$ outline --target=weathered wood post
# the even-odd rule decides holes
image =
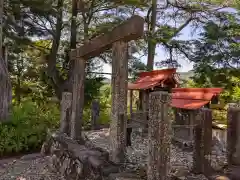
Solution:
[[[131,40],[135,40],[143,36],[144,30],[144,18],[135,15],[124,22],[118,26],[114,28],[107,34],[103,34],[87,42],[82,46],[72,52],[72,56],[74,54],[76,63],[74,67],[74,76],[73,97],[72,110],[71,133],[71,137],[75,139],[80,139],[81,135],[81,130],[76,131],[75,127],[76,128],[80,128],[82,124],[82,117],[84,98],[84,92],[85,66],[85,60],[92,58],[97,56],[106,50],[113,48],[113,58],[112,69],[113,73],[112,88],[112,103],[113,101],[112,110],[112,123],[111,127],[114,128],[110,131],[110,135],[112,139],[113,152],[116,151],[118,146],[116,141],[119,140],[119,134],[115,131],[118,131],[116,127],[119,121],[118,114],[121,113],[125,113],[127,98],[126,89],[127,91],[127,61],[128,57],[127,50],[127,42]]]
[[[100,106],[99,101],[95,100],[92,101],[91,112],[91,126],[92,130],[93,130],[97,129],[99,125],[97,121],[98,121],[100,113]]]
[[[126,162],[125,161],[126,149],[126,127],[127,129],[126,118],[127,118],[125,114],[118,114],[118,118],[119,120],[117,126],[119,135],[118,144],[119,144],[117,148],[116,153],[114,158],[115,162],[122,163]]]
[[[61,108],[61,115],[60,119],[61,117],[60,124],[60,132],[63,133],[67,133],[65,134],[70,135],[70,123],[68,118],[71,112],[72,98],[72,93],[68,92],[64,92],[62,93]]]
[[[86,62],[84,58],[79,57],[79,55],[77,52],[74,64],[74,68],[73,73],[74,73],[73,78],[73,85],[72,100],[72,104],[71,123],[71,138],[77,140],[81,140],[82,126],[83,122],[83,118],[84,98],[84,88],[85,74],[85,70]]]
[[[240,108],[238,108],[230,107],[228,110],[228,115],[227,120],[228,118],[227,138],[227,144],[228,164],[229,166],[234,165],[240,165]]]
[[[170,171],[170,156],[171,134],[171,121],[169,115],[169,104],[171,100],[170,94],[166,92],[150,92],[149,115],[148,138],[149,144],[148,167],[147,176],[149,180],[168,180],[170,179],[169,175]]]
[[[112,48],[113,53],[112,64],[112,100],[111,119],[112,121],[110,125],[110,135],[112,150],[112,160],[115,162],[119,162],[122,160],[118,158],[120,149],[122,149],[122,143],[126,144],[125,143],[126,134],[127,114],[127,89],[128,67],[128,47],[126,42],[122,42],[120,41],[113,44],[113,50]],[[118,125],[122,123],[123,123],[122,127],[123,125],[125,127],[123,131],[121,131],[121,127]],[[120,114],[124,114],[121,117]]]
[[[196,124],[194,141],[193,158],[193,171],[196,173],[202,173],[206,175],[210,174],[212,170],[211,163],[211,156],[212,136],[212,111],[209,109],[205,109],[206,108],[199,110],[199,111],[196,115]]]

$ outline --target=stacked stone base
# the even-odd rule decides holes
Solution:
[[[81,145],[75,141],[63,134],[55,133],[44,143],[42,149],[42,154],[50,156],[50,165],[51,169],[68,180],[72,179],[77,180],[94,180],[113,179],[109,177],[115,176],[115,174],[122,171],[122,167],[110,161],[109,160],[109,153],[99,148],[93,147],[90,143],[86,143],[83,145]]]

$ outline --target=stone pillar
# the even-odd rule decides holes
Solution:
[[[170,156],[171,134],[171,123],[169,115],[169,106],[171,99],[171,95],[166,92],[150,92],[149,109],[149,123],[148,128],[149,126],[148,133],[149,148],[148,163],[148,167],[147,174],[148,180],[170,180],[169,174],[170,170]]]
[[[144,90],[146,91],[143,91],[143,102],[142,100],[143,104],[143,112],[146,113],[149,111],[149,94],[148,90]],[[146,119],[146,125],[143,129],[143,132],[146,133],[148,132],[148,121],[147,123],[148,119],[148,117],[147,115],[145,121]]]
[[[67,133],[65,134],[70,135],[70,122],[68,118],[71,112],[72,98],[72,93],[68,92],[64,92],[62,93],[61,108],[61,113],[60,128],[60,132],[63,133]]]
[[[143,90],[139,90],[139,97],[138,101],[139,99],[138,109],[136,110],[143,110],[143,92],[144,94]]]
[[[210,160],[212,143],[212,111],[209,109],[201,109],[196,116],[196,120],[197,124],[195,128],[194,146],[193,153],[193,171],[196,173],[202,173],[206,175],[210,174],[212,169],[211,166]]]
[[[93,130],[97,129],[99,124],[98,123],[97,121],[99,117],[100,113],[100,106],[99,101],[95,100],[92,101],[91,116],[91,126],[92,130]]]
[[[173,117],[174,119],[173,124],[178,125],[179,125],[178,118],[178,109],[174,107],[173,108]]]
[[[144,92],[143,90],[143,100],[142,101],[143,111],[147,112],[149,108],[149,93],[146,89]]]
[[[71,138],[77,140],[81,140],[81,136],[83,119],[84,98],[84,93],[85,73],[85,66],[86,64],[85,59],[81,58],[76,58],[74,63],[73,78],[73,92],[72,97],[73,95],[72,104],[71,124]]]
[[[231,165],[240,165],[240,108],[230,107],[228,110],[228,115],[227,120],[228,118],[227,138],[227,144],[228,160],[228,164]]]
[[[122,144],[126,145],[125,141],[126,139],[127,109],[127,90],[128,68],[128,50],[127,43],[123,42],[117,42],[113,44],[113,50],[112,48],[113,53],[112,64],[112,96],[111,119],[110,130],[111,148],[112,151],[111,154],[112,161],[118,163],[122,161],[119,157],[119,152],[122,151]],[[118,125],[122,123],[125,128],[124,127],[123,133],[120,126],[121,125]],[[120,116],[120,114],[123,114],[124,116]]]
[[[133,111],[133,90],[128,91],[130,92],[129,98],[130,97],[129,99],[130,103],[129,101],[130,107],[130,115],[132,115]]]
[[[175,108],[175,124],[178,125],[184,125],[184,121],[183,116],[184,116],[183,109],[177,108]]]
[[[194,110],[190,110],[189,113],[189,126],[190,124],[189,133],[190,139],[191,141],[194,140],[194,124],[197,122],[195,121],[196,111]]]

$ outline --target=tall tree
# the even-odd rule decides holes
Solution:
[[[147,66],[148,70],[153,70],[154,63],[154,59],[156,46],[156,42],[154,38],[155,31],[157,18],[157,0],[152,0],[152,5],[148,12],[148,19],[151,19],[149,23],[148,24],[148,55]],[[151,18],[149,17],[150,15],[151,12]]]
[[[11,103],[11,84],[8,72],[8,69],[7,54],[3,54],[8,52],[7,51],[3,51],[3,24],[4,0],[0,0],[0,84],[1,88],[0,93],[0,110],[1,108],[0,115],[0,121],[4,121],[8,120],[10,107]]]
[[[157,45],[161,47],[166,50],[167,54],[166,59],[160,61],[161,66],[167,66],[176,67],[180,66],[178,61],[184,58],[188,58],[188,44],[189,40],[181,40],[178,38],[181,33],[187,26],[191,26],[193,28],[193,32],[199,27],[200,27],[204,24],[210,19],[214,17],[219,13],[217,12],[225,6],[223,5],[216,4],[216,2],[208,1],[206,3],[202,3],[197,0],[190,3],[186,3],[178,1],[165,1],[162,3],[158,1],[157,8],[156,24],[155,28],[155,33],[150,36],[151,40]],[[150,18],[147,18],[147,24],[151,25],[152,22]],[[151,45],[147,47],[151,50]],[[148,14],[150,14],[150,10]]]
[[[236,78],[239,79],[240,77],[240,51],[239,38],[238,40],[240,29],[239,20],[240,20],[237,14],[221,13],[218,19],[220,20],[211,21],[204,26],[204,32],[200,34],[200,39],[194,41],[192,47],[193,51],[190,59],[194,62],[194,70],[195,74],[193,78],[194,82],[198,85],[204,87],[222,87],[229,92],[225,98],[231,101],[231,94],[233,94],[235,86],[239,86],[239,83],[236,83]]]

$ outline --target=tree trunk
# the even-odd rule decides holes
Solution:
[[[148,71],[153,70],[154,64],[154,58],[155,54],[156,44],[154,40],[154,35],[156,26],[157,8],[157,0],[152,0],[152,5],[151,9],[152,13],[151,14],[151,18],[148,30],[149,30],[148,47],[148,52],[147,69],[150,70]],[[143,111],[148,111],[148,105],[147,107],[149,97],[149,93],[148,91],[144,91],[142,94],[144,95],[139,97],[141,103],[142,102],[146,104],[144,105],[143,106]],[[145,129],[144,127],[144,131],[147,131],[146,127]]]
[[[77,41],[76,43],[77,26],[76,22],[77,14],[77,0],[72,0],[72,10],[71,25],[71,32],[70,47],[72,49],[76,49],[76,45]]]
[[[11,104],[12,97],[11,84],[8,72],[7,57],[6,52],[5,50],[5,54],[6,56],[4,58],[3,45],[3,33],[2,29],[3,19],[3,9],[4,1],[2,0],[0,0],[0,41],[0,87],[1,85],[0,92],[0,121],[7,121],[9,117],[9,112]]]
[[[71,138],[77,140],[82,141],[81,136],[83,120],[83,116],[84,100],[84,95],[85,67],[86,63],[85,59],[81,58],[75,58],[75,63],[73,74],[74,72],[73,79],[73,92],[72,97],[73,95],[72,105],[71,124]]]
[[[0,56],[3,57],[3,34],[2,36],[3,30],[3,26],[2,28],[3,20],[3,10],[4,6],[3,8],[4,4],[4,0],[0,0],[0,24],[1,22],[0,27]]]
[[[71,31],[70,44],[70,48],[68,52],[71,50],[76,49],[76,45],[77,41],[76,42],[77,30],[77,26],[76,22],[77,14],[77,0],[72,0],[72,9],[71,26]],[[69,54],[71,53],[68,53],[67,57],[66,62],[69,62],[69,65],[68,78],[64,83],[62,86],[63,86],[63,91],[68,91],[66,92],[72,93],[73,89],[73,76],[74,64],[76,59],[71,59],[70,55]],[[69,111],[66,115],[66,121],[69,122],[71,121],[71,111]]]
[[[57,15],[56,28],[54,32],[53,41],[50,53],[47,59],[48,67],[47,72],[49,77],[50,77],[53,84],[53,87],[58,98],[60,100],[62,96],[63,88],[63,82],[64,82],[59,73],[56,67],[57,59],[58,47],[59,49],[61,35],[63,22],[63,6],[64,0],[58,0],[57,8],[58,12]]]
[[[149,26],[149,31],[150,37],[148,39],[148,56],[147,67],[149,70],[153,70],[154,64],[154,58],[155,54],[156,44],[153,40],[155,38],[153,38],[155,31],[156,24],[157,10],[157,0],[152,0],[152,6],[151,10],[152,8],[151,20]]]
[[[20,75],[18,72],[17,77],[17,81],[15,93],[16,101],[18,105],[21,103],[21,84]]]
[[[77,39],[76,41],[77,35],[77,26],[76,22],[77,14],[77,0],[72,0],[72,10],[71,25],[71,29],[70,46],[70,50],[75,49],[76,49]],[[73,75],[74,61],[75,63],[75,61],[71,59],[70,58],[69,66],[68,79],[68,83],[67,88],[69,92],[72,92]]]
[[[12,97],[11,90],[11,84],[10,79],[8,73],[7,66],[3,57],[1,57],[0,62],[0,87],[1,85],[0,92],[0,121],[7,121],[9,116],[9,112],[11,104]]]

